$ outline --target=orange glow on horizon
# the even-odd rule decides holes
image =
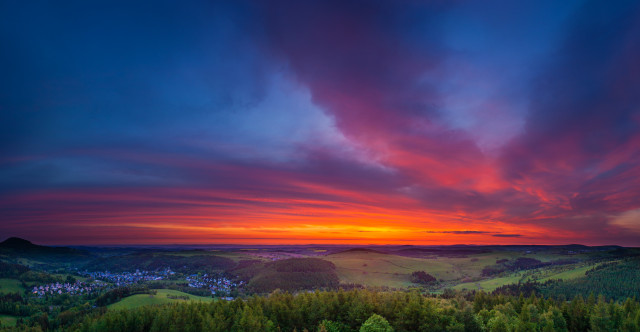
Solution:
[[[499,214],[485,219],[478,219],[474,216],[461,213],[443,215],[442,213],[416,208],[415,203],[399,197],[394,201],[386,197],[388,205],[392,203],[398,207],[360,203],[330,202],[323,200],[250,197],[226,192],[226,198],[234,200],[222,204],[209,201],[222,194],[210,191],[190,191],[188,195],[175,195],[178,199],[170,199],[166,192],[157,190],[153,193],[126,194],[101,192],[94,195],[67,193],[47,196],[48,200],[75,200],[79,202],[130,203],[160,202],[161,206],[145,209],[137,207],[130,209],[102,209],[97,213],[76,208],[57,211],[49,216],[66,222],[58,227],[58,234],[67,234],[65,243],[82,244],[82,234],[101,234],[92,244],[354,244],[404,244],[427,245],[472,244],[522,244],[547,242],[564,243],[577,234],[557,232],[549,239],[547,229],[531,224],[514,224],[500,221]],[[254,204],[262,204],[266,202],[275,204],[256,208]],[[346,196],[350,192],[339,192]],[[93,222],[85,222],[90,217]],[[313,186],[317,190],[323,187]]]

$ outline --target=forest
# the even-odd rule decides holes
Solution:
[[[30,326],[21,326],[18,330],[33,331],[62,329],[76,331],[337,331],[555,331],[640,331],[640,303],[633,298],[621,302],[607,301],[604,296],[583,298],[578,296],[569,301],[542,298],[535,295],[506,296],[501,294],[488,294],[484,292],[457,294],[450,298],[424,295],[416,291],[411,292],[358,290],[319,291],[294,294],[287,292],[276,291],[266,296],[253,296],[244,300],[220,301],[205,303],[190,302],[155,306],[146,306],[130,310],[106,311],[100,308],[85,308],[62,313],[53,321],[44,313]]]

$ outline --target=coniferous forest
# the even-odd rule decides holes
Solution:
[[[60,329],[78,331],[421,331],[640,331],[640,302],[629,298],[621,302],[607,301],[604,296],[584,298],[580,295],[570,301],[538,297],[534,294],[516,296],[484,293],[450,294],[446,296],[429,296],[417,292],[354,290],[304,292],[294,295],[290,293],[277,291],[265,296],[257,296],[229,301],[217,301],[209,303],[181,303],[156,306],[145,306],[130,310],[110,311],[88,308],[65,311],[53,320],[45,314],[37,318],[34,326],[22,326],[16,330],[34,331]]]

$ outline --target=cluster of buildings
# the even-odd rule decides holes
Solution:
[[[114,284],[117,286],[123,286],[140,283],[146,281],[156,281],[165,279],[171,275],[176,274],[168,268],[166,270],[158,271],[144,271],[137,270],[134,272],[123,272],[117,273],[108,271],[100,272],[80,272],[80,275],[97,280],[103,280]]]
[[[42,297],[48,295],[58,295],[62,294],[77,295],[87,294],[114,286],[118,287],[141,283],[147,281],[154,281],[167,279],[176,273],[168,269],[161,271],[151,271],[119,272],[119,273],[107,271],[97,272],[78,272],[78,274],[93,280],[91,283],[78,281],[74,283],[54,283],[33,287],[32,293],[36,296]],[[229,296],[232,290],[244,285],[243,281],[235,282],[225,277],[221,276],[193,274],[185,277],[189,287],[210,290],[212,295],[222,297],[228,300],[234,300]]]
[[[206,274],[199,276],[197,274],[193,274],[186,277],[187,282],[189,287],[209,289],[213,295],[221,296],[228,295],[232,289],[242,286],[244,283],[243,281],[235,282],[225,277],[214,276],[210,276]]]
[[[38,286],[34,286],[32,290],[32,294],[36,296],[41,297],[48,295],[59,295],[64,294],[77,295],[88,294],[93,292],[98,291],[106,287],[107,285],[106,283],[99,281],[95,281],[91,283],[87,283],[79,281],[73,283],[52,283]]]

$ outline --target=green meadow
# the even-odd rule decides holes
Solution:
[[[508,284],[517,283],[521,278],[520,273],[513,273],[515,274],[505,277],[501,277],[489,279],[482,280],[474,282],[462,283],[457,285],[453,287],[453,289],[460,290],[465,290],[463,289],[472,290],[477,290],[492,291],[501,286]]]
[[[325,256],[322,258],[335,264],[337,273],[342,283],[354,283],[369,286],[384,286],[400,288],[408,287],[413,285],[409,280],[409,276],[412,272],[421,270],[426,271],[437,278],[445,280],[458,279],[461,275],[454,265],[443,259],[425,259],[386,254],[373,251],[349,251]]]
[[[127,297],[115,303],[108,305],[107,307],[112,310],[126,309],[130,309],[148,305],[155,305],[179,302],[193,301],[210,302],[214,300],[214,298],[197,296],[174,290],[164,289],[159,289],[155,295],[147,294],[138,294]],[[170,298],[171,297],[188,297],[189,300]]]

